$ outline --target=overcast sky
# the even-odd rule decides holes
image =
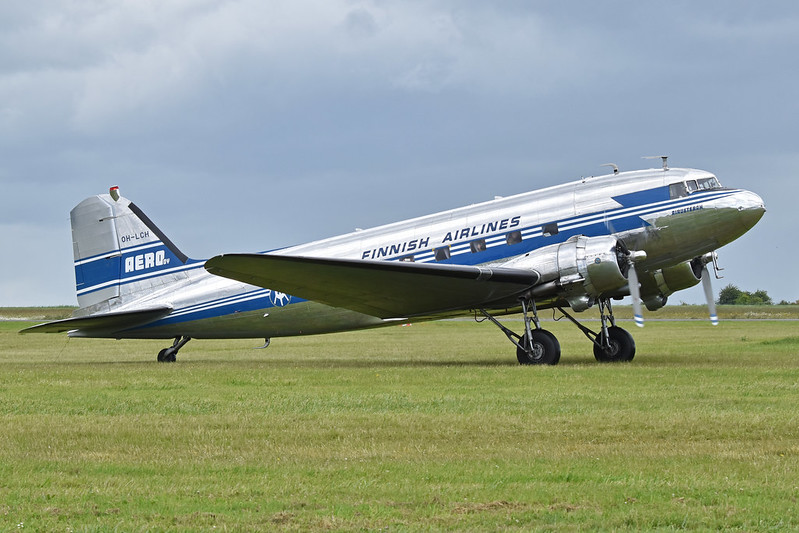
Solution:
[[[461,0],[417,2],[341,0],[299,1],[134,0],[30,1],[0,3],[0,245],[0,306],[75,304],[69,210],[81,200],[117,184],[187,255],[203,259],[222,252],[262,251],[603,173],[602,163],[615,162],[625,171],[660,165],[641,156],[669,154],[671,166],[700,168],[716,173],[724,185],[754,190],[764,198],[768,212],[753,230],[718,253],[725,277],[715,289],[732,282],[745,290],[766,289],[775,301],[799,299],[797,236],[799,146],[799,2],[781,1],[474,2]],[[703,301],[700,287],[672,295],[670,303]]]

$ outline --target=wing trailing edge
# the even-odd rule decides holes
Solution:
[[[82,330],[87,331],[120,331],[152,322],[169,314],[173,309],[169,306],[157,306],[148,308],[129,311],[107,313],[80,317],[76,317],[49,322],[25,328],[19,333],[58,333],[66,331]]]
[[[227,254],[214,257],[205,263],[206,270],[213,274],[261,287],[279,291],[332,306],[348,309],[385,319],[393,318],[426,316],[451,311],[484,307],[496,302],[509,301],[515,303],[515,297],[537,284],[541,276],[533,270],[403,262],[320,258],[263,254]]]

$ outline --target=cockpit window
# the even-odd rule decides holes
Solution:
[[[675,198],[684,197],[692,193],[699,191],[722,188],[716,177],[712,176],[695,180],[687,180],[683,182],[673,183],[669,185],[670,198],[674,199]]]
[[[718,181],[715,177],[708,177],[710,178],[697,179],[697,185],[699,190],[706,190],[719,188],[721,187]]]
[[[670,198],[672,199],[687,196],[687,191],[684,182],[679,182],[675,183],[669,185]]]

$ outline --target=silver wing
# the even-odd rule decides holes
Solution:
[[[485,307],[504,302],[514,305],[517,297],[538,283],[541,275],[531,270],[474,266],[319,258],[262,254],[228,254],[214,257],[205,263],[205,267],[210,273],[254,285],[279,291],[332,306],[348,309],[385,319],[426,316],[455,311]]]

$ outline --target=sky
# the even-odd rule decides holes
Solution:
[[[775,301],[799,299],[794,266],[799,262],[795,236],[799,169],[799,3],[793,1],[525,1],[239,0],[30,0],[0,3],[0,192],[0,306],[76,305],[69,212],[79,201],[118,185],[189,257],[207,258],[219,253],[260,251],[291,245],[604,173],[603,163],[614,162],[624,171],[660,166],[641,157],[668,154],[670,166],[711,170],[725,186],[754,190],[763,197],[768,210],[756,228],[718,252],[724,278],[715,282],[716,292],[729,282],[749,291],[764,288]],[[701,285],[671,296],[670,303],[702,303]]]

